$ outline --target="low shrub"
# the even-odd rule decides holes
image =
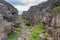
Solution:
[[[28,26],[30,26],[30,23],[26,21],[25,20],[25,25]]]
[[[55,13],[59,11],[60,10],[60,6],[57,6],[53,8],[52,11],[52,12],[56,12]]]
[[[19,35],[21,31],[21,28],[19,27],[17,28],[15,28],[15,32],[13,33],[14,32],[10,33],[7,37],[7,40],[15,40]]]
[[[43,24],[39,24],[34,26],[30,29],[30,35],[29,40],[40,40],[39,36],[43,31]]]
[[[20,23],[24,23],[24,19],[21,17],[20,16],[18,20],[19,22]]]

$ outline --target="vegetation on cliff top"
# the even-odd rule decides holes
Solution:
[[[57,13],[60,9],[60,6],[57,6],[53,8],[52,11],[53,12]]]

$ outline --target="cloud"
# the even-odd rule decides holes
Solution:
[[[20,15],[23,11],[27,11],[30,7],[30,5],[24,5],[26,6],[19,5],[15,5],[15,9],[16,7],[18,11],[19,9],[19,13]]]
[[[26,3],[21,2],[23,1],[17,0],[4,0],[12,4],[13,5],[26,5]]]
[[[16,7],[14,8],[17,8],[19,12],[19,14],[22,14],[23,11],[27,11],[31,6],[36,5],[44,1],[48,1],[46,0],[5,0],[10,3],[14,6]]]
[[[29,8],[28,4],[27,6],[25,6],[15,5],[15,8],[19,9],[17,10],[22,10],[23,12],[23,10],[27,11]]]

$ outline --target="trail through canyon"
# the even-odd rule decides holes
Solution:
[[[18,39],[19,40],[28,40],[29,38],[29,33],[30,35],[29,28],[22,23],[21,25],[20,23],[20,25],[22,29],[22,31],[21,31],[19,36]]]

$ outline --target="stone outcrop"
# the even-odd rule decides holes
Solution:
[[[18,13],[17,9],[7,2],[3,0],[0,0],[0,40],[7,40],[5,39],[10,32],[11,32],[13,27],[17,27],[18,25]]]
[[[31,7],[30,8],[28,11],[25,11],[23,12],[22,17],[23,17],[23,19],[25,19],[25,20],[30,22],[30,25],[34,25],[37,24],[41,22],[50,26],[57,26],[58,27],[60,26],[60,21],[59,20],[60,20],[59,17],[60,17],[60,11],[57,11],[57,13],[52,11],[54,7],[57,7],[60,6],[60,0],[48,0],[47,2],[42,2],[42,3],[40,3],[39,5],[36,5]],[[56,23],[55,23],[56,22]],[[55,25],[56,24],[56,25]]]

